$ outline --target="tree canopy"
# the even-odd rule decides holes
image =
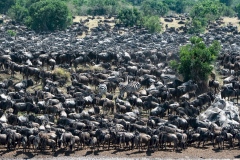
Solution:
[[[119,12],[118,17],[119,22],[118,23],[122,24],[127,27],[131,27],[135,25],[143,26],[151,32],[160,32],[162,27],[161,28],[160,20],[158,16],[146,15],[145,15],[136,8],[124,8]]]
[[[141,9],[145,14],[150,15],[161,16],[165,15],[168,11],[169,10],[168,6],[160,1],[152,0],[147,0],[143,2],[141,6]]]
[[[125,8],[121,10],[118,14],[119,23],[123,24],[127,27],[130,27],[136,25],[141,25],[143,20],[142,18],[143,18],[142,14],[138,9],[134,8]]]
[[[225,4],[227,6],[231,6],[233,4],[233,0],[220,0],[220,2]]]
[[[217,41],[213,41],[208,47],[201,38],[195,36],[190,38],[191,43],[181,47],[180,50],[180,60],[179,64],[175,63],[174,63],[177,68],[178,71],[183,77],[186,81],[191,79],[197,82],[206,81],[213,68],[211,64],[215,60],[221,49],[220,43]]]
[[[236,6],[236,10],[238,18],[240,19],[240,3]]]
[[[11,9],[11,5],[12,7],[15,3],[15,1],[13,0],[0,0],[0,13],[5,14],[7,13],[5,12],[7,12],[10,7]]]
[[[201,1],[195,5],[194,6],[190,13],[191,19],[192,17],[191,27],[189,31],[191,33],[199,33],[204,31],[209,21],[213,21],[219,18],[223,15],[230,15],[232,11],[228,8],[227,8],[225,4],[219,2],[221,1],[218,0],[203,0]]]
[[[69,25],[71,21],[71,17],[68,9],[65,3],[60,1],[54,0],[43,0],[45,1],[40,1],[32,4],[30,7],[29,12],[29,16],[28,23],[31,28],[37,31],[44,31],[42,30],[49,31],[53,31],[59,29],[64,29]]]

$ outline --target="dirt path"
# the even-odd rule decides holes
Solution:
[[[134,150],[129,151],[125,150],[113,150],[105,151],[101,150],[93,152],[89,149],[85,150],[74,151],[76,152],[64,151],[63,149],[59,150],[54,154],[50,152],[34,153],[32,151],[25,153],[22,152],[22,149],[18,149],[17,151],[12,151],[10,152],[5,149],[1,149],[0,156],[1,154],[1,158],[18,159],[30,159],[28,158],[44,159],[48,158],[50,159],[54,158],[61,159],[71,158],[72,159],[124,159],[139,159],[137,158],[156,159],[160,158],[169,159],[175,159],[179,158],[186,159],[229,159],[240,158],[240,153],[238,148],[236,147],[233,149],[229,149],[227,148],[224,150],[213,149],[212,146],[207,146],[203,148],[200,148],[190,147],[185,150],[181,152],[178,152],[172,151],[168,149],[166,151],[164,150],[154,152],[150,152]]]

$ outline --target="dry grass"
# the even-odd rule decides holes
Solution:
[[[240,21],[237,17],[231,17],[233,18],[229,17],[223,17],[223,20],[224,24],[222,25],[226,25],[230,23],[234,25],[232,26],[237,26],[238,28],[239,33],[240,31],[240,23],[239,25]]]
[[[88,70],[93,71],[101,71],[105,69],[99,66],[90,66],[78,65],[78,68],[76,69],[83,71],[90,71]]]
[[[182,26],[184,26],[184,24],[179,24],[177,23],[181,20],[175,20],[173,17],[173,22],[165,22],[163,17],[160,17],[160,22],[161,22],[163,27],[163,31],[167,30],[166,29],[165,27],[167,23],[169,28],[172,27],[178,28]],[[86,23],[86,26],[89,27],[89,32],[91,28],[97,27],[100,22],[100,20],[103,21],[105,19],[104,16],[96,16],[95,19],[90,19],[89,22]],[[239,26],[240,20],[236,17],[232,17],[234,18],[228,17],[223,17],[223,20],[224,24],[222,25],[228,25],[226,24],[232,23],[233,25],[238,27],[238,31],[240,31],[240,24]],[[73,19],[73,22],[79,22],[81,20],[85,20],[90,16],[75,16],[75,19]],[[83,33],[83,35],[77,37],[80,38],[84,38],[86,35],[86,33]],[[115,23],[107,23],[110,25],[113,27],[114,27]],[[112,18],[108,20],[114,20],[114,18]]]
[[[53,72],[57,77],[58,78],[60,79],[61,78],[65,79],[66,81],[70,81],[70,77],[71,79],[70,75],[71,76],[69,72],[61,68],[57,67],[58,68],[55,68]]]
[[[93,28],[97,27],[99,23],[102,23],[99,21],[103,21],[105,19],[104,16],[96,16],[95,19],[90,19],[89,22],[88,21],[85,25],[90,28],[89,29],[88,31],[89,31]],[[92,17],[90,16],[75,16],[75,19],[74,17],[73,22],[80,22],[81,20],[83,21],[87,19],[88,17]],[[85,31],[81,36],[78,36],[78,38],[84,38],[86,35]],[[115,23],[108,23],[112,28],[114,27]],[[113,16],[111,19],[107,19],[110,20],[114,20]]]
[[[163,29],[164,32],[166,30],[165,26],[167,25],[165,24],[168,24],[168,28],[173,27],[177,28],[181,26],[184,26],[184,24],[179,24],[177,23],[181,20],[175,20],[173,17],[173,22],[165,22],[163,17],[160,18],[161,23],[163,23],[163,27],[162,25]]]

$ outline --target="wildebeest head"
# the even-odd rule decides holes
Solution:
[[[32,79],[28,79],[27,82],[27,86],[33,86],[34,84],[34,83]]]

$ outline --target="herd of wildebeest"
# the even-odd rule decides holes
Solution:
[[[221,42],[222,50],[213,66],[222,79],[223,84],[217,81],[215,73],[211,75],[208,88],[203,90],[192,80],[183,83],[178,74],[169,65],[170,60],[179,60],[179,47],[189,43],[189,39],[192,35],[187,34],[188,25],[177,28],[168,28],[162,33],[151,34],[145,29],[137,26],[130,28],[125,28],[120,25],[110,26],[107,17],[97,27],[90,29],[85,25],[92,17],[85,20],[80,22],[74,22],[72,26],[63,31],[36,33],[11,21],[7,21],[0,26],[0,65],[1,71],[0,76],[3,80],[0,84],[0,140],[1,148],[5,148],[10,151],[20,149],[24,152],[48,150],[52,152],[62,149],[74,151],[88,149],[97,150],[122,149],[129,150],[134,149],[155,151],[168,149],[183,150],[189,147],[196,147],[200,149],[206,144],[222,149],[227,148],[240,148],[240,133],[239,118],[229,118],[235,123],[222,126],[220,122],[213,119],[199,120],[198,117],[200,113],[208,108],[214,101],[216,95],[220,94],[223,99],[227,99],[236,103],[240,90],[240,84],[238,79],[240,66],[240,34],[235,26],[230,24],[222,25],[222,19],[209,23],[206,33],[197,35],[208,45],[214,40]],[[71,77],[65,78],[57,75],[53,71],[60,68],[69,73]],[[168,21],[177,19],[184,23],[186,16],[169,16],[164,20]],[[141,87],[135,91],[128,90],[129,84],[135,84],[140,83]],[[98,86],[105,83],[107,91],[100,94]],[[17,35],[12,38],[6,30],[16,31]],[[119,95],[120,85],[125,87],[123,96]],[[77,38],[84,32],[88,34],[83,38]],[[41,89],[34,89],[34,85],[42,85]],[[20,74],[22,81],[14,77]],[[2,75],[9,76],[5,80]],[[215,112],[211,114],[218,116]]]

